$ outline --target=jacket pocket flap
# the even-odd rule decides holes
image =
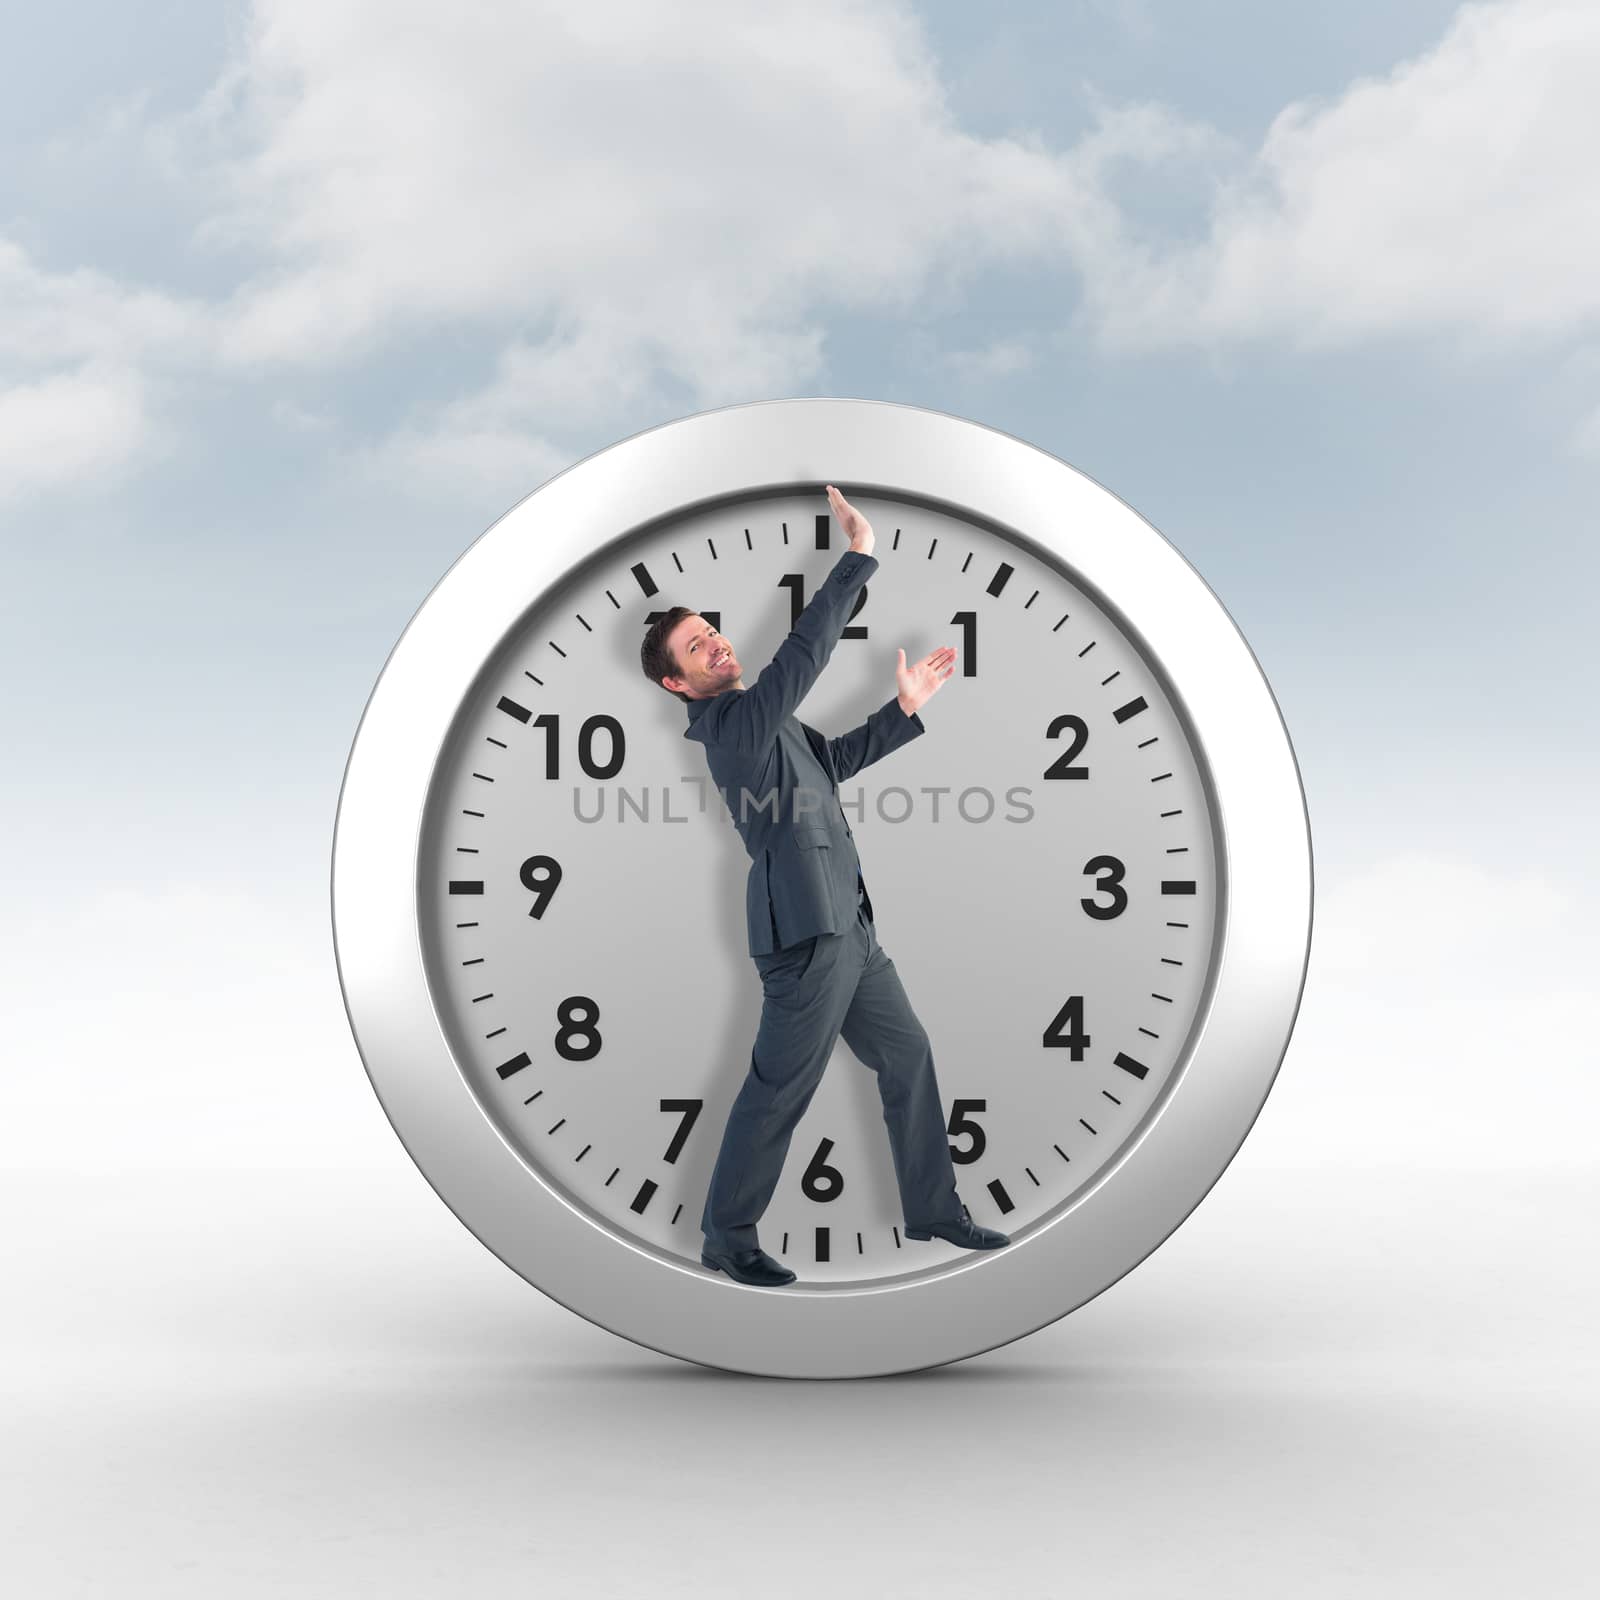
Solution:
[[[831,840],[826,829],[819,827],[795,827],[794,832],[797,845],[802,848],[826,847],[831,845]]]

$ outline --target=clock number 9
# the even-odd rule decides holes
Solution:
[[[828,1164],[826,1159],[834,1146],[834,1141],[823,1137],[815,1154],[806,1168],[801,1180],[801,1189],[806,1198],[814,1201],[825,1202],[836,1200],[843,1193],[844,1183],[843,1175],[838,1169]]]
[[[578,995],[565,998],[557,1008],[557,1019],[562,1025],[555,1036],[554,1046],[558,1055],[568,1061],[587,1061],[599,1053],[602,1041],[598,1028],[599,1008],[597,1002],[589,997]],[[572,1044],[573,1039],[581,1037],[589,1042],[579,1045]]]
[[[531,856],[522,863],[519,874],[521,883],[537,897],[529,912],[532,918],[541,918],[562,877],[562,870],[555,858],[543,854]]]
[[[601,779],[613,777],[622,767],[625,754],[625,740],[622,726],[616,718],[607,714],[595,714],[585,719],[580,728],[578,742],[578,760],[585,774],[593,778]],[[546,778],[553,779],[559,777],[559,714],[547,713],[534,718],[532,726],[543,728],[546,736]],[[604,766],[594,764],[592,749],[594,734],[603,728],[610,738],[610,758]]]

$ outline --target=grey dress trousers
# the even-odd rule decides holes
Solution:
[[[845,933],[816,935],[802,943],[753,958],[763,981],[763,1006],[749,1069],[730,1112],[700,1222],[708,1249],[735,1252],[758,1247],[757,1225],[777,1186],[793,1133],[817,1088],[839,1035],[861,1062],[875,1072],[905,1221],[912,1225],[959,1218],[961,1209],[929,1038],[913,1011],[893,962],[880,945],[863,896],[853,925]]]

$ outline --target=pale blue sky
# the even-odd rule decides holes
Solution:
[[[358,1071],[338,1008],[326,931],[326,864],[340,773],[363,703],[391,645],[432,584],[496,515],[557,470],[619,438],[694,409],[780,395],[843,394],[904,401],[975,417],[1063,456],[1126,498],[1186,554],[1239,622],[1278,694],[1305,777],[1319,858],[1318,927],[1332,961],[1323,1058],[1341,1060],[1340,1016],[1363,1013],[1363,1051],[1408,1051],[1407,1027],[1490,1084],[1503,1039],[1531,1016],[1580,1077],[1594,1050],[1575,1030],[1595,941],[1580,914],[1593,879],[1595,490],[1600,474],[1600,225],[1588,163],[1600,129],[1600,26],[1582,4],[1295,7],[1261,4],[815,5],[803,26],[735,5],[600,7],[610,32],[589,39],[568,7],[343,6],[283,2],[254,8],[75,4],[35,13],[0,65],[0,515],[7,569],[1,648],[9,755],[1,795],[25,917],[10,933],[25,1043],[86,1059],[123,1037],[110,1013],[143,1017],[158,1087],[191,1096],[197,1063],[248,1016],[249,1052]],[[1487,1153],[1501,1112],[1486,1100],[1459,1113]],[[84,990],[106,997],[105,1020],[75,1009]],[[1328,1109],[1310,1090],[1304,1129]]]

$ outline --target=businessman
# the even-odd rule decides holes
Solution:
[[[676,605],[652,623],[640,652],[645,676],[688,704],[686,739],[699,740],[751,860],[746,889],[747,948],[762,978],[764,1002],[749,1069],[729,1115],[701,1217],[704,1264],[746,1285],[778,1288],[797,1276],[758,1247],[757,1226],[776,1188],[793,1132],[814,1094],[839,1035],[876,1075],[909,1240],[939,1237],[964,1248],[993,1249],[1010,1243],[1007,1235],[976,1225],[958,1196],[929,1038],[913,1011],[893,963],[876,939],[872,906],[836,785],[926,731],[917,712],[954,672],[955,649],[943,646],[911,666],[898,650],[897,693],[856,729],[828,739],[793,714],[831,657],[861,588],[878,567],[868,520],[830,484],[826,491],[835,520],[851,541],[764,670],[747,689],[733,644],[698,613]]]

